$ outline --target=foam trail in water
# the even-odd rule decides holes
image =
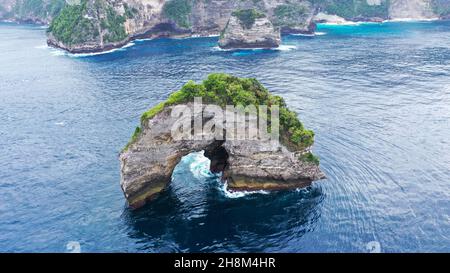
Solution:
[[[200,152],[189,155],[188,160],[191,161],[189,165],[190,170],[192,174],[193,174],[195,178],[200,179],[207,177],[211,177],[210,166],[210,160],[206,157],[204,155],[204,151]]]
[[[130,42],[125,45],[119,48],[115,48],[107,51],[98,52],[90,53],[67,53],[68,56],[73,57],[87,57],[100,55],[107,54],[119,51],[123,51],[130,47],[134,46],[135,44],[134,42]]]
[[[227,49],[223,49],[217,46],[213,47],[213,51],[235,52],[242,51],[261,51],[266,50],[281,51],[285,51],[294,50],[298,48],[294,45],[281,45],[277,48],[272,48],[268,49],[262,48],[245,48]]]
[[[275,48],[272,50],[279,51],[288,51],[297,49],[298,48],[294,45],[281,45],[277,48]]]
[[[91,53],[70,53],[58,48],[50,47],[52,46],[44,45],[37,46],[34,48],[39,49],[44,49],[49,50],[51,55],[54,56],[60,56],[79,57],[86,57],[100,55],[111,53],[118,51],[122,51],[129,47],[131,47],[135,45],[133,42],[129,42],[129,43],[123,46],[123,47],[112,49],[107,51]]]
[[[37,46],[34,48],[39,49],[47,49],[51,48],[47,45],[45,44],[43,45]]]
[[[395,19],[386,20],[383,22],[422,22],[437,21],[441,19],[439,18],[399,18]]]
[[[218,181],[219,185],[219,190],[228,198],[239,198],[244,197],[249,195],[258,194],[269,194],[269,192],[267,191],[262,190],[256,191],[235,191],[237,192],[230,191],[228,190],[228,186],[227,182],[223,183],[220,181]]]

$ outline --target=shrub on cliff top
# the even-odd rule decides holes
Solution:
[[[319,7],[324,11],[330,14],[334,14],[348,19],[359,17],[374,17],[389,18],[389,10],[390,0],[382,0],[380,5],[372,5],[368,4],[367,0],[310,0],[311,3],[317,7]]]
[[[191,25],[190,20],[190,16],[192,9],[192,7],[190,1],[186,0],[171,0],[167,2],[166,2],[163,7],[163,14],[168,18],[175,22],[178,26],[185,28],[189,28]]]
[[[275,16],[274,25],[279,26],[287,26],[296,25],[299,21],[303,21],[302,17],[303,19],[307,14],[308,16],[308,7],[302,4],[284,4],[276,7],[274,11]]]
[[[104,35],[104,40],[107,42],[116,42],[124,40],[127,36],[126,31],[125,33],[124,23],[127,19],[125,17],[117,14],[115,10],[111,7],[107,7],[106,11],[107,15],[107,17],[101,21],[101,25],[103,29],[107,29],[108,33]]]
[[[320,163],[320,158],[316,156],[310,152],[308,152],[306,153],[301,155],[299,158],[301,161],[312,163],[316,165],[319,165]]]
[[[265,18],[265,14],[262,13],[254,9],[245,9],[243,10],[238,10],[233,12],[232,15],[237,17],[244,28],[249,29],[253,26],[257,18]]]
[[[69,45],[74,44],[81,43],[87,41],[91,37],[94,27],[91,21],[83,17],[83,13],[85,12],[86,8],[87,1],[83,0],[79,5],[66,5],[62,10],[60,14],[52,21],[48,31],[52,33],[54,37],[65,44]]]
[[[208,104],[215,104],[225,108],[226,105],[243,106],[254,105],[258,107],[258,105],[278,105],[280,110],[280,128],[281,142],[285,144],[288,148],[295,150],[300,150],[310,147],[314,142],[314,135],[313,131],[305,129],[303,125],[299,120],[296,113],[288,109],[284,100],[282,97],[270,94],[268,90],[260,83],[256,79],[250,78],[240,78],[225,74],[219,73],[217,74],[211,74],[200,84],[190,81],[183,86],[180,90],[171,94],[165,102],[162,102],[146,112],[142,115],[141,119],[142,127],[145,122],[164,110],[165,106],[187,103],[193,101],[195,97],[202,97],[203,103]],[[134,139],[138,138],[135,135]]]
[[[101,0],[97,0],[93,3],[86,0],[81,0],[80,5],[66,5],[61,12],[52,22],[48,30],[57,40],[62,42],[66,45],[72,45],[81,44],[98,39],[100,34],[96,25],[98,22],[105,33],[103,38],[105,42],[116,42],[124,40],[127,36],[124,25],[125,17],[118,15],[114,9],[108,2]],[[95,9],[96,15],[86,16],[89,11],[93,12]],[[104,16],[102,20],[100,15]],[[88,4],[93,6],[88,6]]]

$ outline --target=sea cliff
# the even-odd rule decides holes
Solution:
[[[233,12],[245,9],[254,9],[263,14],[281,34],[300,33],[313,33],[315,29],[315,22],[326,22],[337,23],[349,21],[358,21],[381,22],[385,20],[424,19],[450,19],[450,0],[194,0],[48,0],[1,0],[0,5],[0,20],[7,21],[49,24],[48,35],[48,44],[75,53],[103,51],[122,46],[134,39],[141,38],[170,37],[204,36],[219,35],[225,28]]]
[[[130,206],[134,208],[140,207],[163,191],[171,181],[172,172],[183,156],[193,152],[205,151],[204,155],[211,160],[210,170],[214,173],[221,173],[223,182],[228,184],[229,189],[236,191],[249,190],[284,190],[309,186],[313,181],[323,179],[325,176],[319,168],[319,159],[310,152],[314,141],[314,132],[305,128],[295,113],[289,110],[281,97],[272,95],[256,79],[244,79],[225,74],[212,74],[200,84],[189,82],[178,91],[171,94],[166,101],[155,106],[142,115],[140,126],[136,129],[130,141],[120,154],[121,170],[121,186]],[[234,137],[236,123],[218,118],[224,116],[205,105],[196,111],[194,99],[200,97],[209,105],[215,105],[223,109],[228,105],[243,106],[276,105],[279,109],[279,121],[270,118],[270,128],[275,130],[275,124],[279,124],[279,138],[261,138],[261,135],[254,139]],[[194,135],[179,139],[173,135],[178,130],[178,126],[199,122],[207,124],[214,120],[214,129],[211,135],[204,130],[194,131]],[[249,135],[249,120],[256,118],[250,111],[244,124],[245,130]],[[176,107],[182,107],[192,114],[174,114]],[[264,115],[257,117],[265,119]],[[192,131],[187,129],[188,134]]]

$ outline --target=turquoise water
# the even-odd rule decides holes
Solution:
[[[374,244],[383,252],[450,252],[450,22],[403,23],[365,24],[357,26],[319,26],[320,35],[314,37],[285,36],[281,50],[263,50],[228,52],[216,49],[217,38],[175,39],[160,39],[152,41],[135,41],[133,46],[107,54],[91,56],[73,56],[45,46],[45,29],[34,26],[0,24],[0,237],[0,252],[66,252],[69,241],[79,242],[82,252],[139,252],[210,251],[303,252],[365,252]],[[202,80],[209,72],[226,72],[241,76],[258,78],[274,93],[282,95],[308,127],[316,132],[315,153],[321,157],[322,167],[328,178],[307,189],[269,194],[258,193],[241,196],[228,193],[207,170],[209,162],[199,153],[183,159],[175,171],[172,184],[159,198],[141,210],[129,211],[119,185],[120,180],[118,153],[128,140],[138,122],[141,113],[162,100],[188,80]]]

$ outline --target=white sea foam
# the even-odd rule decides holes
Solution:
[[[88,53],[67,53],[68,56],[73,57],[87,57],[100,55],[107,54],[119,51],[122,51],[126,49],[127,48],[134,46],[136,44],[132,41],[119,48],[115,48],[107,51],[98,52]]]
[[[277,48],[275,48],[271,50],[282,51],[288,51],[297,49],[298,48],[294,45],[281,45]]]
[[[298,36],[313,37],[318,36],[322,36],[328,34],[325,32],[316,32],[312,34],[305,34],[299,33],[295,34],[291,34],[289,35]]]
[[[269,192],[267,191],[262,190],[256,191],[234,191],[236,192],[230,191],[228,190],[228,186],[227,182],[223,183],[219,182],[220,184],[220,189],[223,194],[228,198],[239,198],[244,197],[249,195],[258,194],[269,194]]]
[[[185,37],[188,38],[200,38],[215,37],[219,37],[220,35],[221,34],[216,34],[204,35],[194,34],[196,35],[192,35],[189,37]]]
[[[191,153],[189,160],[193,160],[192,161],[189,165],[190,172],[197,178],[199,179],[212,176],[210,170],[209,172],[210,166],[210,160],[206,157],[204,155],[204,151],[192,154]]]
[[[379,22],[371,22],[367,21],[355,22],[351,21],[339,22],[330,22],[320,23],[317,25],[332,26],[357,26],[361,25],[380,24],[392,22],[425,22],[441,20],[438,18],[395,18],[397,19],[392,19],[386,20]]]
[[[297,36],[312,37],[316,36],[315,35],[314,33],[309,34],[299,33],[293,33],[289,35]]]
[[[61,49],[54,48],[49,46],[47,46],[47,49],[51,52],[49,53],[53,56],[64,56],[68,55],[68,53]]]
[[[285,51],[294,50],[298,48],[294,45],[281,45],[277,48],[268,48],[270,49],[264,48],[239,48],[227,49],[223,49],[217,46],[213,47],[213,50],[216,51],[234,52],[241,51],[259,51],[266,50],[281,51]]]
[[[352,26],[359,25],[365,22],[355,22],[349,21],[346,21],[342,22],[330,22],[320,23],[317,25],[334,26]]]
[[[392,19],[384,21],[385,22],[425,22],[441,20],[438,18],[395,18],[397,19]]]
[[[49,49],[50,47],[48,45],[44,44],[42,45],[37,46],[34,48],[39,49]]]

